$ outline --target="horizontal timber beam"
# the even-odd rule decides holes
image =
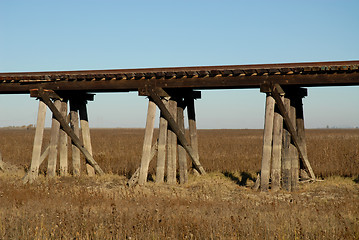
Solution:
[[[282,86],[301,86],[305,87],[316,86],[340,86],[359,85],[359,61],[346,61],[344,62],[293,63],[287,64],[240,65],[234,66],[217,66],[195,67],[142,69],[76,71],[57,72],[0,73],[0,94],[8,94],[27,93],[32,89],[37,88],[50,89],[57,92],[62,91],[112,92],[138,91],[138,89],[144,89],[148,86],[167,89],[173,88],[216,89],[257,88],[264,84],[279,84]]]

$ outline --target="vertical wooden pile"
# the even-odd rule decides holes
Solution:
[[[58,173],[62,176],[68,175],[68,136],[71,140],[72,150],[72,167],[74,176],[79,176],[81,171],[80,166],[80,151],[84,154],[87,161],[86,166],[88,175],[94,175],[95,171],[99,174],[104,173],[92,157],[92,151],[87,111],[86,105],[88,101],[93,101],[94,94],[78,93],[62,93],[61,97],[51,90],[35,89],[30,92],[32,97],[39,98],[39,103],[38,118],[36,128],[31,165],[28,174],[24,177],[24,182],[31,182],[35,180],[39,173],[39,167],[48,155],[47,177],[55,177]],[[53,112],[50,140],[50,144],[42,154],[41,153],[46,112],[46,105]],[[70,120],[69,122],[67,116],[68,106],[68,100],[70,103]],[[83,143],[80,139],[80,134],[79,119],[80,121]],[[59,154],[59,166],[57,168],[58,156]]]
[[[182,91],[178,90],[174,91],[148,88],[139,90],[139,95],[149,96],[149,101],[143,149],[140,168],[135,172],[127,184],[132,186],[137,183],[142,185],[147,181],[149,165],[155,154],[154,152],[157,148],[156,180],[156,184],[166,182],[170,184],[177,184],[177,162],[179,171],[179,183],[183,184],[188,181],[188,172],[187,153],[192,161],[193,168],[203,175],[205,172],[199,161],[197,136],[195,115],[194,100],[200,98],[200,92],[195,92],[191,90]],[[156,105],[160,110],[159,135],[157,143],[157,147],[152,146],[155,114],[156,110]],[[190,145],[185,136],[184,115],[184,111],[187,106],[190,137]]]
[[[270,188],[275,191],[282,189],[289,191],[295,191],[298,187],[300,168],[302,165],[303,171],[307,173],[312,180],[315,180],[315,176],[308,159],[307,155],[304,131],[304,122],[302,100],[307,94],[307,89],[296,87],[289,87],[284,90],[277,84],[272,86],[266,85],[261,86],[261,91],[267,94],[266,99],[265,120],[263,142],[262,162],[261,166],[260,183],[261,191],[266,191]]]

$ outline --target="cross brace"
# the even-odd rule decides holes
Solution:
[[[164,117],[168,122],[169,125],[177,137],[183,147],[189,155],[192,161],[195,168],[199,173],[204,174],[206,173],[199,160],[196,156],[192,148],[188,143],[183,132],[180,129],[180,128],[174,119],[171,114],[161,100],[160,97],[153,88],[148,88],[147,90],[149,95],[159,108]]]
[[[60,112],[53,103],[50,99],[50,98],[47,92],[40,88],[39,90],[38,88],[38,95],[44,102],[49,108],[51,110],[55,117],[59,122],[62,128],[67,134],[71,139],[76,147],[83,153],[87,161],[95,170],[99,175],[103,175],[104,173],[103,171],[97,163],[92,156],[84,146],[80,139],[77,136],[71,128],[67,123],[67,122]]]
[[[284,104],[280,96],[280,93],[283,92],[283,91],[279,84],[274,84],[274,86],[272,86],[272,95],[275,100],[282,115],[285,123],[292,138],[293,142],[297,149],[300,157],[302,160],[305,167],[309,172],[310,177],[314,180],[316,179],[315,175],[307,157],[302,153],[304,153],[298,137],[294,127],[285,108]]]

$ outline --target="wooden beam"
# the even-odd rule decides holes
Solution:
[[[273,144],[272,155],[271,176],[271,190],[273,191],[277,191],[280,189],[281,173],[281,159],[282,143],[283,121],[283,117],[280,115],[279,110],[277,106],[275,106],[274,114],[273,127]]]
[[[202,174],[206,173],[204,169],[200,163],[199,159],[195,154],[192,148],[188,143],[183,132],[182,132],[177,124],[166,107],[162,102],[160,98],[153,90],[154,89],[150,89],[149,92],[153,100],[160,109],[166,119],[167,119],[168,123],[172,129],[176,134],[178,139],[189,155],[193,163],[195,168]]]
[[[304,119],[303,106],[302,99],[300,96],[297,100],[296,105],[296,116],[297,132],[299,141],[301,144],[302,149],[303,151],[303,155],[307,158],[308,158],[307,151],[306,138],[305,134]],[[303,177],[307,178],[307,173],[306,176]],[[303,164],[301,161],[301,165]]]
[[[194,102],[194,98],[190,97],[186,97],[185,99],[187,107],[188,123],[189,130],[190,142],[192,148],[195,156],[198,160],[199,159],[198,142],[197,130],[196,123],[195,107]],[[198,170],[197,172],[192,162],[192,168],[194,169],[194,173],[198,174]]]
[[[165,167],[166,156],[166,152],[168,124],[167,120],[163,117],[162,112],[160,116],[159,129],[158,150],[157,158],[156,175],[156,183],[163,183],[164,181]],[[167,108],[168,106],[168,98],[163,98],[162,101]]]
[[[267,93],[266,99],[265,120],[264,130],[263,143],[262,159],[261,166],[261,186],[260,184],[261,191],[268,191],[269,186],[270,170],[271,161],[272,149],[273,124],[274,114],[274,110],[275,102],[271,94]]]
[[[156,112],[156,105],[150,97],[149,99],[147,117],[145,133],[142,153],[140,170],[139,179],[138,181],[139,185],[143,185],[147,180],[149,164],[151,159],[151,150],[153,135],[154,128],[154,124]]]
[[[93,155],[92,148],[90,133],[90,132],[87,109],[86,104],[87,106],[87,100],[83,100],[83,99],[79,101],[79,113],[81,130],[84,146],[88,150],[91,155]],[[87,173],[89,176],[93,176],[95,175],[95,171],[93,167],[90,164],[86,163],[86,167]]]
[[[177,137],[175,133],[172,129],[173,128],[169,127],[167,135],[168,139],[167,148],[167,183],[171,184],[175,184],[176,182],[177,159]],[[169,105],[168,107],[170,112],[173,117],[177,122],[177,100],[172,97],[171,97],[169,101]]]
[[[272,92],[275,100],[284,119],[284,121],[288,129],[288,130],[292,137],[295,145],[298,150],[299,155],[300,157],[303,161],[305,167],[308,171],[312,180],[315,180],[316,178],[308,159],[303,153],[303,151],[299,143],[299,142],[295,129],[291,123],[288,113],[284,106],[283,102],[280,97],[280,94],[278,90],[279,85],[275,84]]]
[[[32,159],[28,178],[24,178],[24,182],[26,183],[27,182],[31,183],[37,178],[39,170],[41,153],[41,149],[42,145],[44,128],[46,113],[46,105],[44,101],[40,99],[39,104],[37,122],[35,134],[32,155]],[[49,101],[51,101],[50,98]]]
[[[290,147],[291,143],[291,136],[287,126],[286,125],[283,129],[283,134],[282,155],[282,169],[281,167],[282,173],[282,188],[287,191],[291,191],[292,182],[291,167]],[[283,99],[284,101],[284,106],[286,111],[289,112],[290,110],[290,100],[287,96]]]
[[[187,170],[188,166],[187,165],[187,156],[186,151],[181,144],[178,144],[178,149],[179,169],[179,180],[180,184],[183,184],[188,182],[188,174]],[[177,122],[179,126],[181,131],[183,132],[185,131],[184,120],[184,111],[185,105],[183,101],[181,100],[178,101],[177,110]]]
[[[50,145],[48,163],[47,172],[47,176],[51,177],[55,177],[56,175],[56,171],[58,147],[60,124],[57,120],[53,114],[52,119],[52,124],[50,138]],[[55,107],[60,110],[61,105],[61,101],[57,99],[54,103]]]
[[[0,171],[5,171],[5,164],[2,159],[2,155],[0,151]]]
[[[65,119],[62,115],[57,109],[48,96],[44,93],[42,89],[39,92],[41,98],[46,104],[54,114],[58,121],[59,121],[62,128],[67,134],[84,155],[88,162],[93,166],[95,170],[99,175],[103,175],[104,173],[103,171],[88,151],[83,145],[81,141],[67,123]]]
[[[70,124],[71,128],[77,137],[78,139],[80,135],[79,124],[78,105],[78,100],[74,97],[70,99]],[[71,146],[72,152],[72,157],[73,175],[76,176],[80,176],[81,171],[80,170],[80,151],[76,146],[74,142],[72,140],[72,148]]]
[[[60,132],[59,146],[60,170],[60,176],[67,176],[68,172],[68,136],[65,131],[61,127]],[[67,110],[68,108],[67,99],[63,99],[61,102],[61,111],[60,111],[63,118],[66,119],[67,117]],[[68,125],[67,121],[66,124]]]
[[[292,140],[290,147],[291,168],[291,191],[296,191],[298,190],[299,172],[299,163],[298,152]],[[295,130],[295,133],[297,133],[296,120],[296,108],[295,110],[296,104],[296,96],[288,96],[291,98],[289,116],[292,124]]]

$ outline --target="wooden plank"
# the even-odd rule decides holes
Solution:
[[[312,180],[315,180],[315,175],[312,169],[308,159],[304,154],[303,156],[303,152],[299,144],[299,141],[295,130],[292,124],[288,115],[288,111],[286,110],[282,101],[279,94],[278,89],[279,85],[275,83],[273,90],[273,96],[277,104],[284,119],[285,125],[287,126],[288,130],[290,133],[294,143],[298,151],[299,155],[302,160],[305,167],[308,171]]]
[[[79,124],[78,107],[78,103],[76,99],[74,98],[70,98],[70,125],[76,136],[79,138],[80,133]],[[76,146],[72,140],[72,148],[71,146],[72,152],[72,157],[73,175],[76,176],[80,176],[81,171],[80,168],[80,152],[78,148]]]
[[[175,184],[176,183],[177,153],[177,137],[175,133],[171,127],[170,127],[167,134],[168,138],[167,151],[167,183],[171,184]],[[169,101],[169,108],[171,115],[174,119],[177,119],[177,100],[172,97],[171,97]]]
[[[268,93],[266,97],[265,120],[264,130],[263,143],[262,159],[261,166],[261,183],[260,185],[261,191],[268,191],[269,186],[270,170],[271,161],[272,149],[273,124],[274,114],[274,108],[275,102],[271,94]]]
[[[49,154],[47,172],[47,176],[51,177],[55,177],[56,175],[56,171],[58,147],[60,124],[53,114],[52,121],[52,125],[51,129],[50,138]],[[54,104],[56,108],[60,110],[61,105],[61,101],[59,100],[55,100]]]
[[[183,184],[188,182],[188,176],[187,167],[188,169],[187,162],[187,156],[186,151],[181,144],[178,144],[178,149],[179,169],[179,179],[180,184]],[[181,131],[183,132],[185,131],[184,120],[184,111],[185,105],[183,101],[179,102],[178,101],[177,112],[177,122],[179,126]]]
[[[293,142],[293,140],[290,145],[290,150],[289,148],[290,153],[291,163],[291,191],[296,191],[298,190],[299,172],[299,163],[298,152]],[[295,130],[297,129],[296,126],[296,108],[295,110],[296,102],[296,96],[292,96],[291,98],[291,102],[289,116],[292,124]],[[296,130],[295,133],[297,133]]]
[[[138,181],[139,185],[143,185],[147,180],[149,164],[151,155],[151,150],[153,135],[154,128],[154,124],[156,112],[156,105],[150,97],[149,100],[147,116],[145,134],[144,138],[142,154],[141,161],[139,179]]]
[[[46,105],[40,98],[39,103],[37,122],[35,134],[32,155],[32,159],[29,172],[29,177],[23,180],[26,182],[32,183],[38,176],[39,169],[40,163],[41,152],[43,137],[44,128],[46,113]]]
[[[277,191],[280,189],[281,173],[281,160],[282,142],[283,122],[283,118],[280,114],[279,110],[277,106],[275,106],[274,116],[273,127],[273,144],[272,155],[271,176],[271,190],[273,191]],[[282,98],[284,98],[283,95]]]
[[[185,148],[193,163],[195,168],[200,172],[198,173],[204,174],[206,173],[204,169],[201,165],[198,157],[195,156],[192,148],[188,143],[183,132],[180,129],[173,118],[168,110],[162,102],[160,98],[155,92],[153,89],[150,89],[149,92],[153,100],[160,109],[164,116],[167,120],[169,125],[171,128],[176,134],[178,139],[181,143],[184,148]]]
[[[84,146],[88,151],[91,155],[93,155],[92,151],[92,147],[90,134],[90,130],[89,126],[87,109],[86,104],[87,106],[87,101],[85,100],[83,100],[79,102],[79,110],[80,122],[81,130]],[[95,171],[93,167],[90,164],[86,163],[86,167],[87,173],[89,176],[93,176],[95,175]]]
[[[292,187],[291,180],[292,182],[291,176],[292,178],[291,171],[291,167],[290,148],[291,136],[287,126],[286,125],[283,129],[283,134],[282,155],[282,163],[281,161],[282,169],[281,167],[282,175],[282,188],[287,191],[291,191],[291,185]],[[284,104],[285,110],[289,112],[290,110],[290,100],[287,96],[284,99]],[[283,112],[282,115],[283,117]]]
[[[196,159],[199,159],[198,142],[197,130],[196,125],[196,118],[195,111],[194,98],[190,97],[187,97],[186,100],[187,108],[188,122],[190,141],[190,143],[193,150],[194,155]],[[193,164],[192,162],[192,168],[194,169],[195,173],[198,173]]]
[[[166,153],[167,139],[168,123],[161,113],[160,118],[159,129],[158,150],[157,158],[156,175],[156,183],[163,183],[164,181],[165,167],[166,156],[167,152]],[[168,98],[163,98],[162,101],[167,108],[168,106]]]
[[[65,131],[61,127],[60,132],[59,146],[60,170],[60,176],[67,176],[68,172],[68,137]],[[63,99],[61,102],[61,111],[60,111],[63,118],[66,119],[67,117],[67,110],[68,108],[67,99]]]
[[[55,106],[50,99],[43,91],[39,91],[41,95],[40,94],[41,98],[46,104],[54,114],[58,121],[59,121],[62,128],[67,134],[71,139],[73,142],[80,150],[84,155],[87,161],[93,166],[95,170],[99,175],[103,175],[104,173],[103,171],[88,151],[83,145],[81,141],[76,135],[60,112]]]

